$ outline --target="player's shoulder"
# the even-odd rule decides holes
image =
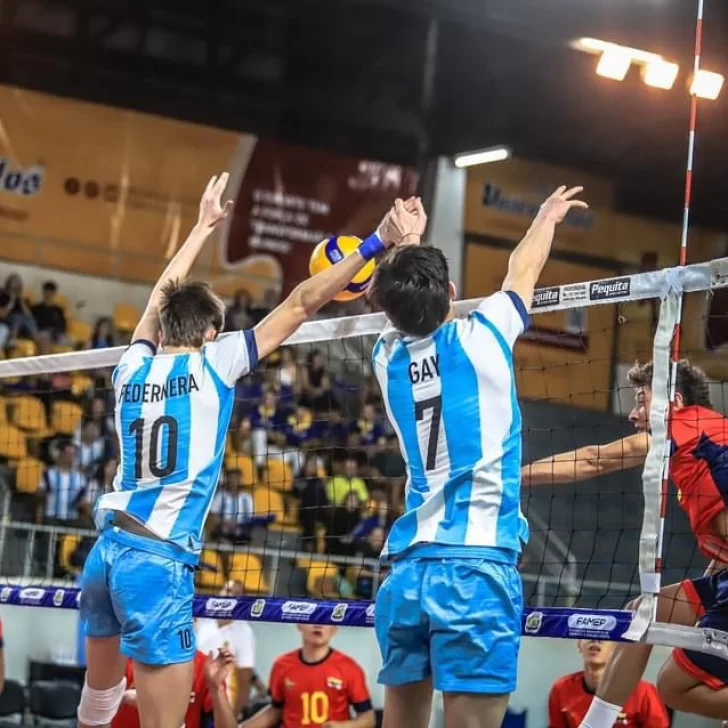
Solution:
[[[356,660],[348,655],[335,649],[333,649],[327,662],[331,665],[334,665],[341,669],[346,670],[361,672],[362,668]]]
[[[289,670],[297,667],[303,664],[300,658],[300,650],[292,650],[292,651],[284,653],[276,657],[273,662],[272,670]]]
[[[578,671],[576,672],[567,674],[560,677],[552,684],[551,690],[559,692],[564,691],[569,693],[573,692],[577,687],[579,690],[583,689],[583,671]]]

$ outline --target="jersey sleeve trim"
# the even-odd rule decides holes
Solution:
[[[362,701],[351,704],[357,714],[365,713],[373,710],[373,706],[371,700],[365,700],[367,701]]]
[[[249,370],[251,371],[258,366],[259,356],[255,335],[253,329],[243,329],[243,334],[249,358]]]
[[[140,344],[145,346],[149,348],[153,356],[155,356],[157,352],[157,348],[154,343],[146,339],[137,339],[132,341],[127,350],[128,351],[133,347]]]
[[[271,703],[272,707],[279,710],[283,708],[284,706],[284,701],[280,700],[271,699]]]
[[[512,302],[522,321],[524,330],[528,328],[530,321],[529,315],[526,307],[522,299],[515,291],[509,290],[504,292]]]

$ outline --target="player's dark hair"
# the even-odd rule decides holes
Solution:
[[[709,408],[713,407],[710,394],[707,376],[703,370],[692,364],[687,359],[683,359],[678,362],[677,371],[676,391],[682,396],[683,402],[686,406],[695,405]],[[634,387],[651,387],[653,375],[653,362],[640,365],[638,362],[629,370],[627,377],[630,384]]]
[[[421,337],[430,335],[444,322],[450,310],[450,279],[447,259],[441,250],[433,246],[403,245],[388,252],[376,268],[369,292],[370,300],[384,311],[394,326],[404,334]]]
[[[224,306],[207,283],[195,281],[186,282],[170,281],[162,290],[162,302],[160,308],[160,322],[165,345],[176,347],[202,347],[205,342],[205,338],[210,329],[220,333],[224,323]]]

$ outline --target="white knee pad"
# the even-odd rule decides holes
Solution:
[[[88,726],[104,726],[111,723],[117,712],[126,689],[127,682],[125,676],[118,685],[106,690],[97,690],[90,688],[87,681],[84,684],[79,705],[77,712],[78,720]]]

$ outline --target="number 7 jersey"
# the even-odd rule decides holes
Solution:
[[[110,511],[124,512],[158,537],[177,545],[187,552],[198,553],[201,547],[202,530],[211,504],[223,461],[228,427],[233,408],[236,381],[257,365],[257,349],[252,331],[240,331],[209,343],[199,351],[180,354],[157,354],[152,343],[141,340],[132,343],[122,357],[112,376],[116,404],[115,423],[119,442],[120,460],[112,492],[100,496],[96,506],[96,524],[102,528]]]
[[[513,345],[529,321],[522,299],[510,292],[499,292],[485,299],[469,316],[448,321],[426,338],[407,337],[390,327],[382,333],[373,350],[373,363],[390,421],[395,430],[407,468],[405,511],[393,526],[381,556],[394,557],[412,549],[412,555],[479,557],[514,562],[528,536],[528,526],[520,510],[521,422],[513,363]]]

